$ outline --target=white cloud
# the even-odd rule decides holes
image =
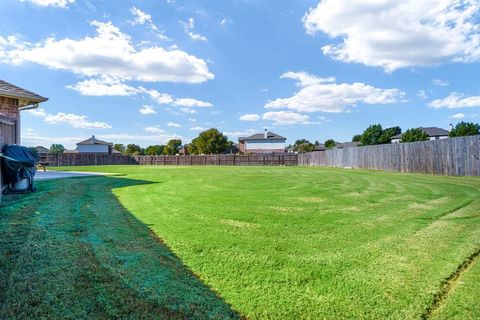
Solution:
[[[246,115],[242,115],[239,119],[243,121],[250,121],[252,122],[260,120],[261,117],[257,114],[244,114]]]
[[[463,94],[455,92],[452,92],[446,97],[442,99],[437,99],[430,102],[428,106],[435,108],[445,108],[452,109],[461,108],[476,107],[480,107],[480,96],[472,96],[468,97]]]
[[[183,107],[185,108],[181,108],[180,111],[187,114],[195,114],[198,112],[194,109],[189,108]]]
[[[457,114],[453,114],[453,115],[449,117],[452,119],[461,119],[465,118],[465,114],[463,113],[455,113]]]
[[[195,22],[194,18],[189,18],[188,22],[180,21],[179,21],[182,25],[184,28],[185,33],[193,40],[205,41],[209,40],[206,37],[194,32],[195,26]]]
[[[425,90],[420,90],[417,92],[417,96],[422,99],[427,99],[427,96]]]
[[[147,25],[150,30],[161,39],[164,40],[168,40],[170,39],[157,29],[159,28],[153,23],[153,21],[151,15],[141,10],[136,7],[132,7],[129,12],[134,16],[134,20],[129,20],[128,23],[132,25]]]
[[[322,32],[338,41],[327,45],[322,48],[324,54],[345,62],[354,62],[383,68],[388,72],[401,68],[419,66],[431,66],[449,62],[475,62],[480,60],[480,37],[478,20],[474,19],[480,10],[480,2],[476,0],[415,0],[351,1],[323,0],[315,7],[310,9],[302,19],[307,33],[312,34]]]
[[[158,31],[158,29],[153,22],[152,19],[151,15],[141,10],[134,6],[130,9],[130,13],[134,16],[134,20],[127,21],[132,25],[142,25],[147,24],[152,30],[157,31]]]
[[[73,114],[71,113],[66,113],[60,112],[55,115],[48,115],[44,118],[44,122],[49,124],[53,124],[64,123],[68,124],[74,128],[91,129],[108,129],[112,127],[104,122],[92,122],[88,121],[86,116]]]
[[[139,109],[139,113],[143,115],[150,115],[155,114],[157,113],[154,107],[149,105],[144,105]]]
[[[43,118],[44,122],[48,124],[53,124],[64,123],[68,124],[74,128],[91,129],[108,129],[113,127],[107,123],[98,121],[94,122],[88,121],[87,116],[68,113],[60,112],[54,115],[47,113],[44,108],[39,108],[26,111],[30,115],[38,117]]]
[[[362,83],[354,83],[350,84],[344,83],[339,84],[335,83],[325,83],[318,77],[304,73],[297,73],[289,72],[281,76],[284,78],[294,79],[298,80],[297,85],[301,86],[300,91],[288,98],[280,98],[269,102],[264,106],[268,109],[276,109],[285,108],[301,112],[328,112],[335,113],[348,111],[349,107],[355,106],[360,103],[371,104],[389,104],[401,101],[405,93],[397,89],[384,89],[378,88]],[[333,78],[325,78],[330,80]]]
[[[308,116],[297,113],[284,111],[279,111],[277,112],[267,112],[263,114],[262,119],[265,120],[269,120],[274,122],[274,124],[279,125],[305,124],[307,124],[309,120]]]
[[[142,87],[139,87],[139,92],[148,94],[149,96],[159,104],[169,104],[173,103],[174,99],[170,94],[162,93],[158,92],[158,91],[153,89],[149,90]]]
[[[75,0],[21,0],[21,2],[28,2],[41,6],[50,6],[63,8],[67,8],[68,5],[71,4],[75,3]]]
[[[75,90],[86,96],[129,96],[134,95],[138,93],[138,89],[127,85],[119,79],[108,77],[105,77],[97,79],[90,79],[79,82],[77,84],[68,86],[66,87]]]
[[[181,124],[176,123],[172,122],[168,122],[167,125],[167,126],[172,127],[180,128],[181,126]]]
[[[303,87],[315,84],[326,83],[330,83],[335,82],[335,77],[321,78],[303,71],[299,72],[294,72],[290,71],[285,73],[281,76],[281,79],[288,79],[297,80],[296,86]]]
[[[189,118],[188,120],[192,122],[196,122],[198,120],[194,118]]]
[[[157,126],[153,126],[149,127],[147,127],[144,129],[146,132],[160,134],[166,133],[164,132],[166,131]]]
[[[98,138],[117,143],[121,143],[125,144],[134,143],[144,146],[147,146],[153,143],[156,144],[166,144],[169,140],[174,139],[180,139],[183,137],[176,135],[170,134],[166,132],[157,131],[159,132],[147,132],[149,133],[144,135],[140,134],[119,133],[96,135]]]
[[[152,82],[171,82],[200,83],[214,78],[213,74],[209,72],[206,61],[178,49],[168,50],[157,46],[144,48],[137,50],[131,40],[130,36],[123,33],[110,22],[104,23],[94,21],[90,24],[96,28],[96,33],[94,37],[88,36],[79,40],[74,40],[67,38],[59,40],[52,37],[35,44],[0,41],[0,62],[18,65],[27,62],[31,62],[46,66],[52,69],[67,70],[79,75],[94,77],[108,77],[116,79],[133,80]]]
[[[202,131],[206,130],[206,128],[198,126],[196,127],[189,128],[191,129],[189,130],[196,131]]]
[[[254,134],[257,132],[253,129],[246,129],[248,130],[238,131],[230,131],[232,132],[226,131],[222,133],[230,138],[235,137],[235,138],[249,136]]]
[[[227,18],[223,18],[220,22],[220,26],[224,26],[228,21]]]
[[[132,87],[126,84],[121,80],[117,78],[105,77],[95,79],[90,79],[79,82],[74,85],[66,86],[69,88],[77,91],[86,96],[130,96],[140,94],[145,94],[159,104],[168,104],[176,106],[193,108],[192,107],[208,108],[214,106],[211,103],[191,98],[178,98],[166,93],[161,93],[154,89],[147,89],[143,87]],[[195,111],[193,112],[187,111],[187,113],[195,113]],[[152,114],[150,113],[141,113],[144,114]]]
[[[32,146],[37,146],[41,145],[47,148],[49,148],[51,144],[58,143],[64,145],[67,149],[71,149],[75,148],[77,142],[81,141],[85,139],[85,137],[69,137],[64,135],[58,136],[43,136],[31,129],[27,131],[23,129],[21,139],[23,145]]]
[[[213,105],[211,103],[198,100],[190,98],[179,98],[178,100],[177,98],[173,104],[177,106],[192,107],[199,107],[204,108],[213,107]]]
[[[37,109],[33,109],[25,111],[27,113],[33,116],[39,117],[43,118],[47,116],[45,109],[41,108],[35,108]]]
[[[448,82],[440,80],[441,79],[433,79],[432,82],[434,85],[439,86],[448,86],[449,84]]]

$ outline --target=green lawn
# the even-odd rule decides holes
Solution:
[[[56,302],[80,295],[79,303],[89,304],[89,299],[95,299],[99,315],[145,315],[155,311],[192,318],[235,317],[229,306],[248,318],[299,319],[337,318],[400,319],[410,318],[474,319],[480,317],[480,179],[303,167],[184,167],[111,166],[75,168],[71,170],[101,171],[119,174],[115,176],[73,179],[38,183],[39,193],[15,200],[7,199],[0,207],[0,251],[5,245],[15,252],[0,256],[0,271],[9,276],[0,285],[0,318],[22,309],[14,301],[32,299],[43,307],[46,292]],[[78,294],[73,279],[83,272],[82,260],[91,258],[107,275],[101,276],[89,269]],[[82,316],[76,303],[65,303],[61,310]],[[149,228],[166,243],[167,247],[148,233]],[[42,259],[29,258],[38,251]],[[150,311],[141,311],[144,303],[150,307]],[[77,258],[74,268],[68,267]],[[122,305],[119,301],[134,302]],[[25,204],[34,198],[34,204]],[[190,271],[202,280],[203,285]]]

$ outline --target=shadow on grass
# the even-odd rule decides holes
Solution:
[[[239,317],[227,304],[193,274],[146,225],[137,219],[121,205],[111,190],[115,188],[127,188],[147,184],[152,182],[128,179],[116,176],[63,179],[38,182],[38,193],[5,197],[0,205],[0,318],[16,319],[47,318],[85,318],[108,319],[114,318],[145,319],[222,319]]]

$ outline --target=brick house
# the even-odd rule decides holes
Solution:
[[[48,99],[32,92],[19,87],[2,80],[0,80],[0,150],[7,144],[21,144],[20,135],[20,112],[26,110],[37,108],[39,104],[48,100]],[[0,191],[3,191],[3,186],[0,169]]]

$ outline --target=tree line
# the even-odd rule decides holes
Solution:
[[[184,147],[181,139],[172,139],[165,145],[153,145],[146,148],[142,148],[138,145],[134,144],[129,144],[125,146],[122,144],[116,144],[112,147],[121,153],[129,155],[149,155],[153,156],[158,155],[177,155],[183,147],[185,148],[184,153],[193,155],[204,154],[220,154],[233,152],[232,151],[234,143],[227,138],[224,134],[215,128],[212,128],[202,132],[189,144]]]
[[[421,128],[411,128],[402,133],[402,129],[398,126],[384,128],[379,124],[373,124],[364,130],[363,133],[354,135],[351,142],[357,142],[363,146],[372,145],[387,144],[391,143],[392,136],[401,135],[400,143],[423,141],[429,140],[428,134]],[[456,137],[474,135],[480,135],[480,125],[477,123],[461,121],[449,132],[449,137]],[[321,145],[318,140],[313,143],[306,139],[298,139],[293,145],[289,145],[287,149],[293,149],[294,152],[304,153],[314,151],[316,147]],[[336,142],[332,139],[328,139],[323,144],[325,148],[332,148],[336,146]]]

